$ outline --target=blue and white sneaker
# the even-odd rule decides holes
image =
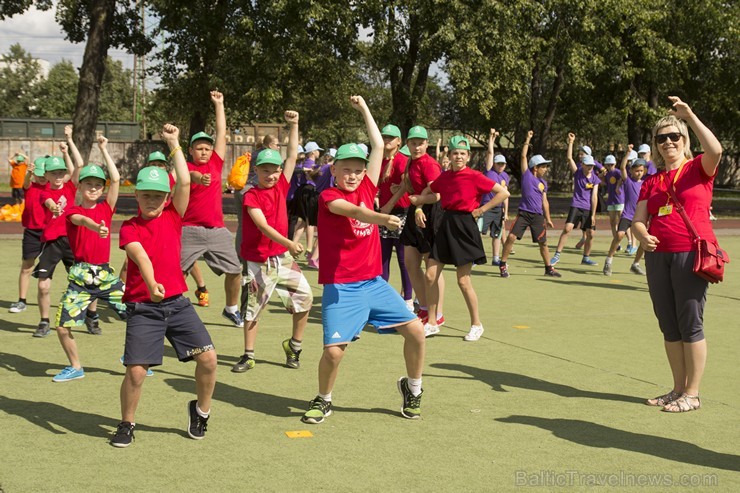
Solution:
[[[560,259],[560,253],[558,252],[556,252],[553,257],[550,261],[550,265],[552,266],[558,263]]]
[[[154,375],[154,373],[152,369],[150,368],[147,369],[146,377],[150,377]],[[120,361],[121,364],[124,364],[124,356],[121,356]]]
[[[242,317],[239,311],[234,313],[230,313],[225,308],[222,312],[222,316],[232,322],[235,327],[240,327],[240,328],[244,326],[244,322]]]
[[[598,262],[595,261],[591,259],[587,256],[584,256],[582,259],[581,263],[582,265],[586,265],[593,266],[598,265]]]
[[[76,369],[70,366],[67,366],[59,373],[52,378],[53,382],[64,382],[84,378],[84,368]]]

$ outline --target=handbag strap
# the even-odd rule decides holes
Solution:
[[[688,229],[691,234],[692,234],[694,241],[700,240],[701,239],[699,234],[692,223],[687,215],[683,206],[676,196],[675,183],[668,184],[667,190],[669,195],[675,204],[677,212],[680,214]]]

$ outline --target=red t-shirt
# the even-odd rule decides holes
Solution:
[[[377,188],[366,175],[354,193],[335,188],[327,189],[320,194],[318,209],[319,245],[321,256],[319,272],[319,284],[351,283],[372,279],[382,274],[380,240],[377,224],[364,223],[352,218],[331,213],[327,204],[338,199],[343,199],[352,204],[372,210]]]
[[[214,151],[209,161],[204,165],[199,165],[189,162],[187,163],[189,171],[196,171],[202,174],[211,174],[211,183],[207,186],[192,182],[188,206],[182,221],[183,226],[224,227],[222,204],[222,172],[224,160]]]
[[[69,243],[74,255],[75,262],[84,262],[97,265],[108,263],[110,259],[110,235],[106,238],[101,238],[97,232],[91,230],[84,226],[78,226],[72,223],[70,215],[79,214],[90,218],[98,224],[103,220],[110,229],[114,211],[106,201],[102,201],[94,207],[89,209],[81,206],[75,206],[68,208],[68,213],[66,221],[66,227]]]
[[[248,213],[248,208],[256,208],[261,210],[265,217],[268,224],[286,238],[288,233],[287,194],[290,184],[281,172],[278,182],[273,187],[265,189],[258,186],[249,189],[244,196],[243,209],[242,242],[240,246],[240,255],[243,260],[262,263],[266,262],[268,257],[284,254],[288,249],[273,241],[259,230]]]
[[[429,183],[437,179],[441,172],[441,167],[439,163],[428,154],[424,154],[419,159],[411,160],[408,166],[408,175],[414,191],[414,194],[419,195],[426,187]]]
[[[39,230],[44,229],[46,222],[46,209],[41,200],[42,193],[49,188],[48,182],[44,185],[32,182],[27,190],[25,190],[25,206],[22,215],[21,221],[24,228]]]
[[[479,207],[483,195],[491,191],[496,183],[478,171],[466,167],[458,171],[447,170],[441,173],[439,177],[432,183],[430,187],[432,191],[440,194],[441,205],[443,209],[455,211],[470,212]]]
[[[139,216],[133,217],[122,224],[120,232],[119,246],[122,250],[129,243],[140,242],[150,259],[153,266],[155,280],[164,286],[166,298],[178,295],[187,291],[187,286],[180,267],[182,220],[173,204],[166,206],[159,217],[147,220]],[[126,288],[123,298],[123,302],[151,302],[149,291],[142,277],[138,265],[129,258]]]
[[[647,200],[647,207],[650,220],[649,233],[660,240],[655,251],[664,252],[689,252],[693,250],[692,236],[669,196],[667,186],[672,183],[678,170],[668,172],[662,171],[646,178],[640,190],[638,201]],[[716,241],[709,216],[712,199],[714,176],[707,176],[701,164],[701,154],[685,163],[681,174],[675,184],[677,198],[683,205],[688,216],[701,238],[712,241]],[[669,203],[674,207],[670,214],[659,216],[659,209]]]
[[[45,213],[45,225],[41,238],[42,242],[52,241],[60,237],[66,236],[66,218],[68,209],[73,206],[75,202],[76,188],[72,181],[67,181],[61,188],[57,189],[46,188],[41,194],[41,200]],[[43,205],[49,197],[63,208],[63,213],[59,216],[55,217],[49,208]]]
[[[406,166],[409,159],[398,151],[391,162],[389,159],[384,159],[382,163],[380,178],[378,185],[380,207],[382,207],[391,199],[394,194],[391,190],[391,185],[396,185],[401,183]],[[406,208],[410,206],[410,202],[406,192],[396,203],[393,207]],[[387,180],[383,181],[382,177],[385,176],[388,165],[392,166],[390,174]]]

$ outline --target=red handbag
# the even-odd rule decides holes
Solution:
[[[693,272],[710,283],[717,283],[723,281],[724,275],[724,264],[730,262],[727,252],[721,249],[717,243],[708,241],[700,237],[685,211],[683,205],[678,201],[675,191],[675,186],[672,185],[667,188],[670,196],[675,204],[677,212],[680,214],[693,238],[695,255],[693,268]]]

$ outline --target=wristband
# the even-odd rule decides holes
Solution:
[[[415,212],[415,214],[417,214],[421,212],[422,213],[423,213],[423,209],[420,207],[416,207]]]
[[[171,151],[168,157],[171,159],[178,151],[182,151],[182,147],[181,146],[177,146]]]

